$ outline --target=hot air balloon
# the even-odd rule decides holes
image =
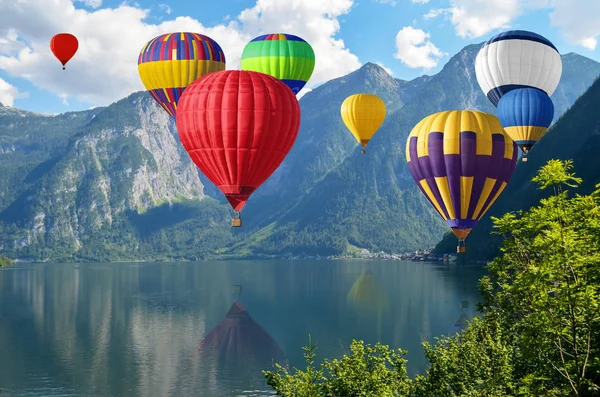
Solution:
[[[255,72],[229,70],[209,74],[191,84],[181,96],[176,119],[180,140],[194,162],[200,169],[225,195],[236,214],[231,225],[237,227],[242,226],[239,213],[252,193],[279,167],[296,140],[300,123],[300,109],[297,99],[285,84],[270,75]]]
[[[50,42],[50,48],[55,57],[60,61],[63,66],[63,70],[65,70],[65,66],[68,61],[74,56],[78,49],[79,44],[77,39],[74,35],[67,33],[60,33],[54,36],[53,36]]]
[[[241,59],[241,66],[242,70],[261,72],[268,74],[282,81],[296,94],[302,89],[310,78],[313,72],[315,64],[315,55],[313,50],[309,43],[297,36],[289,34],[276,33],[274,34],[268,34],[257,37],[250,41],[244,48]]]
[[[532,32],[520,30],[514,30],[501,33],[493,37],[484,44],[477,55],[475,62],[476,77],[481,88],[491,102],[496,106],[503,95],[516,88],[531,87],[540,89],[550,96],[556,89],[560,80],[562,72],[562,63],[560,55],[555,46],[544,37]]]
[[[452,230],[459,240],[458,253],[465,252],[464,240],[472,229],[503,191],[513,174],[518,156],[518,148],[503,129],[498,119],[493,115],[477,111],[455,110],[436,113],[426,117],[417,124],[410,133],[406,146],[406,155],[409,169],[419,188]]]
[[[369,141],[384,121],[386,113],[386,107],[384,101],[375,95],[369,94],[356,94],[348,97],[344,100],[341,106],[341,116],[346,126],[356,138],[359,143],[363,146],[362,153],[366,153],[365,148]]]
[[[505,131],[522,150],[525,155],[522,160],[527,162],[527,154],[529,150],[544,134],[552,122],[554,115],[554,108],[551,98],[544,92],[534,88],[521,88],[510,91],[502,97],[498,103],[497,112],[498,117]]]
[[[207,36],[196,33],[184,32],[177,32],[160,35],[149,41],[142,49],[138,58],[138,71],[143,84],[150,94],[173,118],[176,114],[178,101],[187,86],[200,77],[212,72],[225,70],[226,64],[224,52],[217,42]]]
[[[201,340],[196,348],[196,355],[205,358],[210,358],[211,363],[215,359],[228,366],[241,367],[247,369],[250,361],[258,367],[270,367],[273,360],[280,363],[285,362],[285,355],[281,348],[271,336],[253,319],[238,298],[232,305],[223,320]]]

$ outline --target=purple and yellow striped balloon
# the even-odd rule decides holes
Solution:
[[[138,70],[141,80],[151,96],[167,111],[169,115],[175,117],[177,104],[181,95],[187,86],[200,77],[212,72],[225,70],[226,64],[223,51],[217,42],[207,36],[196,33],[184,32],[175,32],[161,35],[149,41],[142,49],[138,58]]]
[[[464,241],[468,234],[504,190],[514,171],[518,156],[518,147],[503,129],[497,117],[483,112],[454,110],[435,113],[421,120],[412,130],[406,143],[406,155],[409,169],[419,188],[452,230],[459,240],[458,252],[465,252]]]

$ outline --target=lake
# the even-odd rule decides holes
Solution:
[[[458,318],[473,317],[478,300],[477,281],[485,272],[479,268],[400,261],[273,260],[269,261],[221,261],[176,263],[54,264],[21,264],[0,271],[0,396],[196,396],[219,397],[272,395],[260,371],[273,356],[283,354],[293,366],[304,368],[301,347],[307,344],[309,333],[318,347],[318,363],[325,357],[338,357],[347,350],[352,339],[361,339],[368,343],[380,342],[408,351],[408,367],[411,375],[425,368],[425,360],[420,342],[454,331]],[[469,308],[460,308],[463,301],[469,302]]]

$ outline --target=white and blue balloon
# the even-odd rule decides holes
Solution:
[[[483,92],[497,108],[497,115],[505,130],[525,154],[544,134],[550,125],[554,116],[554,107],[550,97],[558,86],[562,73],[562,62],[559,52],[551,42],[539,34],[521,30],[514,30],[501,33],[493,37],[484,44],[476,57],[475,66],[477,80]]]

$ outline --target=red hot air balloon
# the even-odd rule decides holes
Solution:
[[[60,61],[63,66],[63,70],[65,70],[65,66],[68,61],[74,56],[78,49],[78,41],[76,37],[71,34],[67,33],[61,33],[56,35],[51,39],[50,44],[50,48],[55,57]]]
[[[176,124],[181,142],[193,161],[207,177],[223,192],[236,213],[232,223],[234,227],[242,226],[239,213],[252,193],[279,167],[296,140],[300,123],[300,108],[294,93],[281,81],[269,75],[251,71],[227,70],[208,74],[196,80],[186,88],[179,101],[176,118]]]

